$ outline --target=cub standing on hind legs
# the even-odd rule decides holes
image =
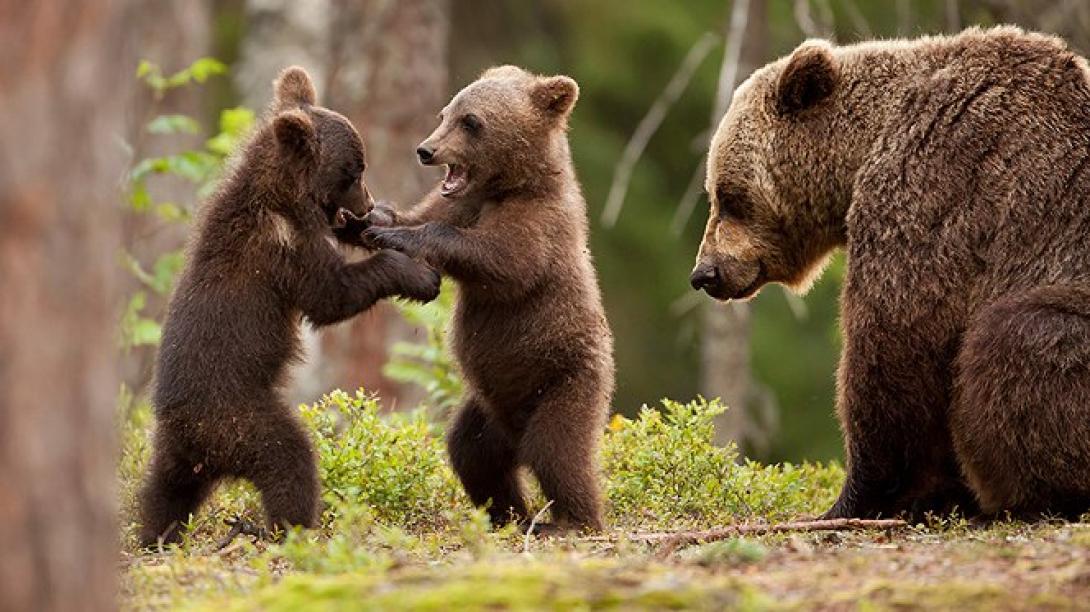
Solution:
[[[364,150],[359,135],[343,116],[315,105],[314,89],[304,70],[290,67],[278,79],[268,122],[249,143],[238,166],[204,207],[183,273],[171,301],[158,357],[153,403],[157,420],[152,460],[141,495],[142,545],[180,540],[180,525],[194,512],[222,477],[249,479],[261,493],[270,529],[316,524],[320,487],[313,449],[302,426],[278,392],[288,364],[299,355],[298,329],[301,317],[318,326],[336,323],[367,309],[379,299],[394,295],[427,302],[438,294],[439,274],[399,252],[386,250],[358,263],[346,263],[330,243],[331,226],[341,209],[364,215],[371,200],[362,181]]]
[[[552,504],[553,530],[572,528],[598,530],[603,526],[596,457],[614,385],[612,338],[605,315],[588,247],[586,207],[571,163],[566,123],[578,95],[577,83],[565,76],[538,77],[516,67],[506,66],[489,70],[454,97],[440,115],[441,125],[416,151],[424,165],[446,164],[449,170],[442,184],[411,212],[402,215],[381,204],[367,218],[373,225],[364,232],[364,241],[422,258],[459,282],[459,291],[452,329],[453,348],[467,383],[467,396],[447,435],[452,465],[475,505],[487,505],[493,524],[527,520],[528,512],[517,468],[528,465]]]

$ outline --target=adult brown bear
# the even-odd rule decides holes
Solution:
[[[839,371],[838,411],[847,449],[848,478],[828,517],[861,517],[946,510],[956,505],[969,512],[1075,515],[1090,508],[1090,89],[1087,62],[1057,39],[1003,27],[911,41],[874,42],[842,47],[814,40],[757,72],[739,88],[711,146],[706,180],[712,208],[691,283],[717,299],[745,299],[769,281],[805,289],[835,246],[847,249],[848,267],[842,298],[843,354]]]

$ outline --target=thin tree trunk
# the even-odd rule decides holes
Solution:
[[[95,610],[116,608],[117,552],[115,469],[115,402],[119,384],[116,349],[120,180],[124,164],[121,146],[135,63],[125,50],[129,2],[119,0],[81,3],[0,1],[0,163],[0,528],[0,610]]]
[[[707,398],[719,397],[730,409],[716,419],[716,438],[719,443],[733,441],[742,446],[756,433],[752,431],[750,411],[755,391],[750,364],[749,305],[743,303],[721,304],[709,302],[702,306],[701,391]],[[734,0],[731,23],[727,35],[728,52],[724,58],[714,114],[713,129],[724,114],[735,87],[766,58],[767,12],[766,0]],[[742,44],[735,53],[730,48],[732,37],[735,45]]]

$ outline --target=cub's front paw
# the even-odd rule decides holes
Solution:
[[[424,303],[432,301],[438,297],[440,291],[441,277],[437,271],[423,264],[412,261],[413,268],[407,271],[407,282],[401,293],[404,298]]]
[[[369,227],[370,223],[366,215],[363,217],[359,217],[347,209],[341,208],[335,213],[331,226],[334,236],[339,242],[356,246],[365,246],[362,236],[363,231]]]
[[[434,300],[438,295],[440,290],[441,276],[437,271],[426,265],[417,261],[398,251],[386,249],[378,252],[374,257],[382,260],[384,266],[388,266],[387,276],[394,284],[391,288],[391,293],[407,299],[424,303]]]
[[[413,230],[405,228],[388,228],[371,226],[362,233],[362,240],[374,249],[391,249],[412,256],[417,255]]]
[[[379,200],[364,218],[370,225],[378,227],[387,227],[395,225],[398,217],[396,209],[392,203],[384,200]]]

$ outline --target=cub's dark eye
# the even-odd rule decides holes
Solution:
[[[467,114],[460,119],[460,126],[471,134],[476,134],[480,131],[482,124],[479,118],[475,115],[471,114]]]
[[[743,220],[747,218],[750,212],[751,203],[747,195],[743,191],[732,189],[721,185],[716,188],[716,198],[719,208],[719,214],[720,218],[728,218],[738,220]]]

